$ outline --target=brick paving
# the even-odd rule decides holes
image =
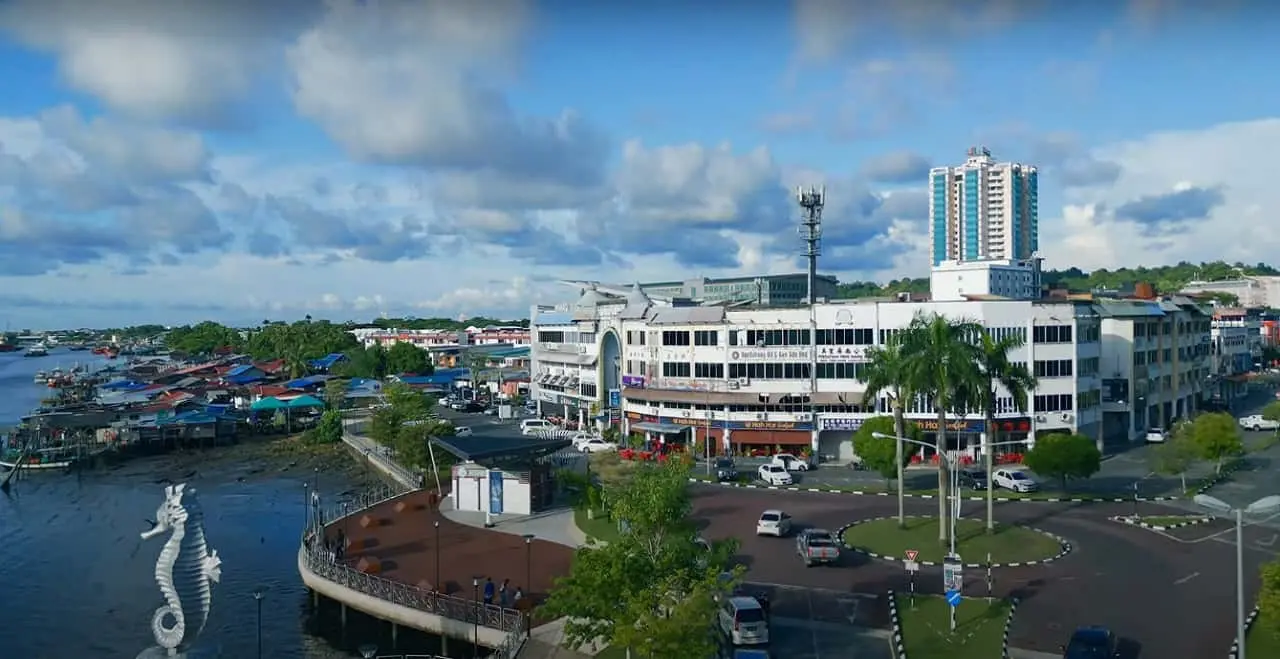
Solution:
[[[398,581],[427,588],[437,588],[437,563],[441,593],[465,598],[473,597],[473,578],[480,578],[482,595],[484,578],[491,578],[497,585],[510,578],[510,589],[520,587],[537,602],[546,597],[555,579],[569,573],[573,554],[572,548],[535,538],[527,550],[523,537],[486,529],[459,524],[442,516],[425,490],[404,495],[329,525],[325,536],[335,543],[340,530],[346,535],[348,546],[344,560],[348,565]],[[438,535],[434,523],[439,522]]]

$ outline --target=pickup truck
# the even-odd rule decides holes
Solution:
[[[1238,422],[1241,428],[1254,431],[1269,430],[1280,430],[1280,421],[1265,419],[1259,414],[1248,416],[1239,419]]]
[[[802,559],[806,567],[810,567],[816,564],[834,564],[839,560],[840,552],[831,533],[823,529],[806,529],[798,534],[796,540],[797,552]]]

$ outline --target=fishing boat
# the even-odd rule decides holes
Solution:
[[[30,470],[66,469],[76,462],[78,452],[73,448],[50,448],[27,451],[25,458],[22,450],[14,448],[8,449],[0,459],[0,467],[12,470],[21,462],[22,469]]]
[[[28,348],[25,354],[25,357],[43,357],[49,354],[46,346],[42,343],[38,343]]]
[[[105,355],[108,359],[112,359],[112,360],[116,359],[120,355],[120,351],[116,349],[112,348],[106,351]]]
[[[6,353],[17,352],[22,349],[20,347],[0,340],[0,353]]]
[[[50,378],[50,374],[42,370],[35,372],[33,382],[37,384],[42,384],[46,382]]]

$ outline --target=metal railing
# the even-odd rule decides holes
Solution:
[[[506,632],[503,641],[491,656],[507,659],[513,659],[523,646],[526,636],[525,615],[517,610],[438,593],[428,589],[360,571],[337,561],[321,540],[321,529],[344,516],[356,515],[372,507],[408,493],[411,489],[398,485],[385,485],[343,501],[316,506],[302,537],[304,565],[313,574],[361,593],[423,612]],[[405,655],[407,658],[430,655]]]

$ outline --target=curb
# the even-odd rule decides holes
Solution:
[[[896,595],[894,590],[887,591],[889,607],[891,627],[891,643],[896,659],[907,659],[907,655],[903,638],[901,621],[896,602]]]
[[[845,490],[833,488],[813,487],[761,485],[753,483],[736,483],[714,482],[690,477],[689,482],[702,485],[733,488],[784,491],[855,496],[867,496],[894,497],[896,493],[888,492],[853,490]],[[1161,502],[1182,500],[1182,497],[1174,496],[1144,497],[1066,497],[1040,498],[1004,497],[997,496],[992,499],[997,503],[1130,503],[1135,502]],[[926,499],[937,499],[938,495],[904,494],[905,498]],[[986,501],[986,497],[962,496],[962,500],[980,502]],[[1228,473],[1224,471],[1223,478]]]
[[[1247,635],[1260,613],[1260,607],[1255,605],[1246,618],[1245,623],[1245,631]],[[1234,639],[1229,652],[1228,659],[1238,659],[1239,655],[1239,651],[1240,639]],[[892,610],[894,615],[896,621],[896,610]]]
[[[1211,522],[1214,518],[1207,516],[1200,516],[1198,517],[1188,516],[1188,521],[1180,523],[1168,525],[1154,525],[1135,520],[1129,516],[1116,516],[1108,518],[1112,521],[1153,531],[1166,531],[1203,524]]]
[[[1196,494],[1207,494],[1212,488],[1226,480],[1234,473],[1242,468],[1248,456],[1241,456],[1224,466],[1222,471],[1214,475],[1196,490]]]
[[[1069,554],[1072,550],[1072,546],[1069,541],[1062,537],[1038,528],[1022,527],[1047,536],[1060,543],[1061,551],[1057,555],[1044,559],[1028,561],[1005,563],[993,563],[989,566],[984,563],[965,563],[963,567],[980,569],[985,568],[1012,568],[1047,564],[1061,559]],[[894,556],[881,555],[847,543],[843,538],[845,531],[859,524],[882,520],[894,520],[897,516],[884,516],[864,519],[844,525],[836,530],[836,535],[841,545],[851,551],[885,561],[900,563],[905,563],[904,559]],[[929,561],[917,561],[921,566],[938,567],[943,563]],[[909,518],[933,518],[932,516],[908,515]]]
[[[1010,605],[1010,609],[1002,633],[1002,659],[1010,659],[1009,642],[1009,638],[1016,611],[1020,601],[1017,597],[1009,599]]]

